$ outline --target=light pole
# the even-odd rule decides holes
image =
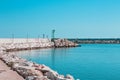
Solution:
[[[53,41],[54,43],[55,35],[55,29],[53,29],[52,32],[52,36],[51,41]]]
[[[45,38],[45,34],[43,34],[43,38]]]

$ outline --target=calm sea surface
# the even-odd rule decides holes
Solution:
[[[18,56],[19,56],[26,59],[40,64],[44,64],[51,67],[53,69],[59,73],[64,75],[69,74],[73,75],[76,79],[85,80],[120,80],[120,45],[118,44],[82,44],[81,47],[71,48],[67,48],[49,49],[43,49],[39,50],[27,51],[18,52]]]

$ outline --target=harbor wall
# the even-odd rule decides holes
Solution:
[[[98,38],[96,39],[92,38],[94,39],[90,38],[88,39],[67,39],[74,42],[75,42],[79,44],[120,44],[120,38]]]

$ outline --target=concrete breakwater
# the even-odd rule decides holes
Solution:
[[[47,48],[51,48],[55,47],[53,48],[64,47],[73,47],[77,46],[77,44],[67,40],[68,39],[60,39],[56,40],[53,42],[52,43],[50,39],[0,39],[0,51],[7,51],[5,52],[16,51],[27,50],[36,49]]]
[[[43,48],[54,47],[55,44],[48,39],[13,39],[15,40],[9,39],[0,39],[0,59],[2,60],[9,66],[14,70],[18,72],[21,76],[23,76],[25,80],[74,80],[74,78],[70,75],[66,75],[66,76],[58,74],[57,72],[49,68],[49,67],[42,64],[39,64],[31,62],[21,58],[17,57],[15,53],[11,53],[10,51],[24,50],[29,49]],[[70,44],[72,48],[73,44],[72,42],[68,42],[69,46]],[[64,47],[66,47],[65,44]],[[74,46],[76,45],[75,43]],[[63,46],[62,44],[61,46]]]
[[[0,39],[0,51],[8,51],[6,52],[15,51],[28,50],[33,49],[37,49],[51,47],[55,44],[48,39]]]

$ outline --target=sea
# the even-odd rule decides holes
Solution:
[[[80,44],[81,46],[69,48],[53,48],[43,49],[27,51],[23,51],[17,52],[17,56],[39,64],[44,64],[48,66],[52,69],[56,71],[60,74],[66,75],[69,74],[73,76],[74,76],[75,79],[86,80],[120,80],[120,44]]]

